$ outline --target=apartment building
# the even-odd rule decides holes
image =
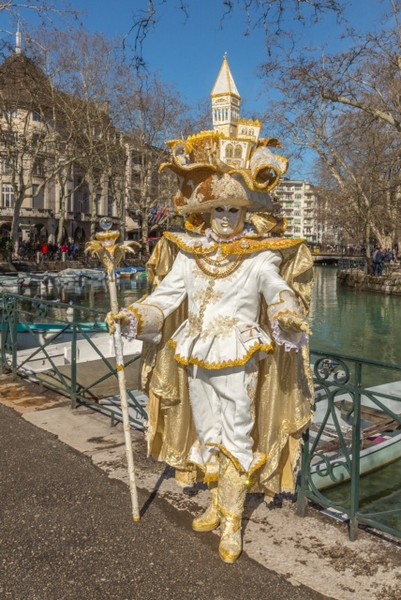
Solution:
[[[302,238],[312,244],[319,243],[322,237],[322,232],[317,219],[317,209],[316,205],[317,201],[312,184],[306,182],[301,180],[295,180],[283,178],[279,185],[274,192],[274,196],[279,203],[281,208],[281,214],[286,217],[288,224],[288,228],[285,234],[288,237]]]

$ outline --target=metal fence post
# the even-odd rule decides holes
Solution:
[[[362,375],[362,364],[358,361],[355,365],[355,377],[356,379],[354,389],[354,415],[352,427],[352,454],[351,477],[351,495],[349,529],[349,537],[351,541],[355,541],[357,537],[358,525],[357,513],[359,509],[360,493],[360,456],[361,434],[361,397]]]
[[[72,330],[71,349],[71,408],[74,409],[77,407],[77,325],[79,313],[76,307],[74,305],[73,312]]]
[[[301,464],[300,483],[297,494],[297,514],[301,517],[305,517],[306,513],[307,504],[306,489],[308,481],[308,475],[307,477],[308,469],[307,467],[309,458],[309,429],[303,434],[303,445],[301,457]]]

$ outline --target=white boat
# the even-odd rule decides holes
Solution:
[[[36,348],[45,344],[58,343],[66,343],[71,342],[73,333],[72,329],[68,324],[54,323],[36,323],[17,324],[17,351]],[[105,322],[98,323],[88,322],[86,323],[80,323],[80,331],[86,334],[93,334],[108,331]],[[78,339],[83,337],[83,333],[78,332]],[[3,326],[0,323],[0,334]]]
[[[350,470],[350,461],[346,458],[339,442],[337,427],[340,426],[346,450],[351,455],[352,420],[347,415],[347,409],[350,403],[347,397],[339,396],[335,403],[334,416],[331,414],[327,420],[323,433],[319,439],[311,465],[310,473],[312,485],[320,491],[350,480],[351,475]],[[381,410],[373,400],[364,394],[361,400],[361,433],[360,474],[365,475],[401,458],[401,425],[386,411]],[[377,397],[383,406],[397,416],[401,416],[401,381],[370,387],[367,391]],[[321,400],[316,403],[316,412],[310,430],[310,443],[313,444],[327,412],[327,401]],[[392,395],[393,399],[383,397]]]
[[[72,364],[72,350],[71,337],[67,340],[61,341],[57,341],[50,343],[43,349],[38,346],[37,351],[35,348],[26,348],[17,351],[16,361],[18,365],[23,365],[22,372],[26,375],[34,375],[51,370],[55,366],[60,367]],[[76,343],[76,350],[75,355],[77,363],[84,363],[89,365],[102,357],[109,358],[115,356],[113,337],[107,332],[93,332],[89,331],[85,334],[91,339],[78,339]],[[142,342],[138,340],[133,340],[129,342],[124,339],[124,355],[133,355],[140,354],[142,350]]]
[[[130,279],[137,276],[146,276],[146,269],[143,267],[123,267],[121,268],[116,270],[116,275],[121,278]]]
[[[18,292],[19,288],[25,285],[29,285],[30,281],[28,277],[21,275],[0,275],[0,290],[6,291],[8,292],[16,290]]]

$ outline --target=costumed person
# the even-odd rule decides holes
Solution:
[[[186,231],[182,233],[167,232],[157,245],[148,265],[149,278],[155,287],[151,294],[113,316],[121,322],[123,335],[144,340],[143,385],[149,396],[149,453],[175,467],[178,481],[194,481],[199,472],[210,488],[211,502],[205,513],[194,519],[193,529],[201,532],[221,528],[219,554],[226,563],[234,563],[242,551],[241,523],[246,493],[252,489],[272,496],[283,491],[294,491],[302,435],[311,419],[312,384],[307,347],[309,330],[306,318],[311,294],[312,260],[303,241],[277,237],[284,227],[284,220],[273,217],[270,193],[288,167],[287,160],[273,153],[268,146],[279,146],[276,139],[259,139],[261,122],[239,120],[240,99],[226,56],[212,93],[214,131],[202,132],[183,141],[168,142],[173,160],[163,165],[179,176],[179,189],[174,201],[177,211],[186,217]],[[109,328],[113,330],[113,317],[108,316]]]

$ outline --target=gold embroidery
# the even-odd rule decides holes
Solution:
[[[200,336],[200,340],[205,340],[210,337],[216,335],[223,338],[229,336],[235,326],[239,323],[239,319],[235,317],[232,317],[220,315],[213,320],[209,323],[208,327],[203,330]]]
[[[201,317],[197,314],[189,312],[188,315],[188,336],[192,337],[197,335],[200,333],[202,325],[202,321]]]
[[[201,330],[203,325],[203,321],[207,306],[213,293],[213,288],[215,284],[215,280],[209,280],[208,285],[206,289],[204,294],[203,301],[200,306],[199,315],[198,317],[199,321],[199,329]]]
[[[194,301],[202,305],[205,301],[209,303],[215,303],[224,297],[224,292],[219,292],[215,290],[209,290],[205,289],[207,290],[202,290],[198,292],[194,293],[193,298]]]

